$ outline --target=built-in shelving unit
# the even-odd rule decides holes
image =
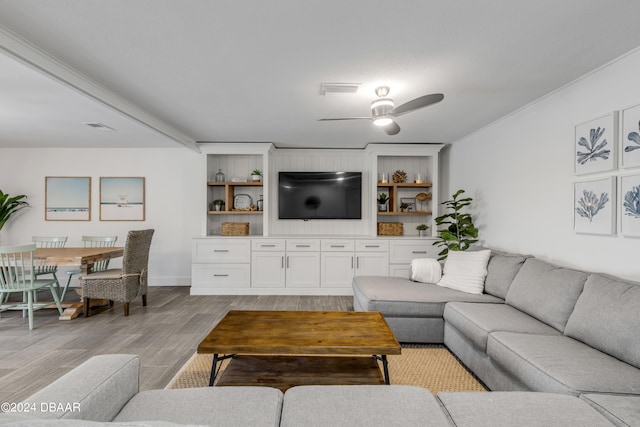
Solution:
[[[252,198],[252,202],[253,208],[245,209],[234,209],[234,198],[237,193],[236,189],[240,189],[248,187],[254,188],[257,187],[262,188],[264,183],[260,182],[208,182],[207,184],[212,192],[212,200],[224,200],[224,209],[217,211],[209,208],[208,215],[215,215],[234,214],[243,215],[262,215],[263,211],[259,211],[256,204],[257,200]]]
[[[378,193],[384,192],[389,195],[388,211],[378,211],[378,215],[383,216],[393,216],[402,215],[417,216],[432,215],[431,210],[425,209],[431,199],[430,190],[433,184],[429,183],[387,183],[377,182]],[[413,210],[403,212],[400,208],[403,191],[405,196],[409,196],[414,193],[414,199],[417,191],[419,193],[425,192],[430,198],[422,202],[416,201]]]

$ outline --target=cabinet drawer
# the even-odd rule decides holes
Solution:
[[[326,252],[353,252],[355,247],[355,243],[353,240],[341,239],[335,239],[327,240],[323,239],[321,242],[321,251]]]
[[[390,241],[390,263],[394,264],[399,263],[410,263],[412,259],[421,258],[436,258],[440,250],[438,247],[432,245],[433,240],[426,240],[423,242],[413,240],[405,242],[401,241]]]
[[[231,287],[246,288],[250,286],[250,264],[230,264],[226,265],[210,264],[194,264],[192,267],[192,286],[200,288],[210,288]]]
[[[286,251],[320,251],[320,239],[286,239]]]
[[[389,240],[371,240],[356,240],[356,251],[361,252],[365,252],[370,251],[374,252],[383,251],[388,251],[389,247]]]
[[[193,240],[193,262],[198,263],[249,263],[251,254],[250,247],[251,242],[248,239],[244,240],[222,239],[224,240],[210,239]]]
[[[252,242],[252,251],[285,251],[285,239],[253,239]]]

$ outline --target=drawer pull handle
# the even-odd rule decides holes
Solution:
[[[412,251],[413,254],[425,254],[428,252],[426,251]]]
[[[381,246],[379,245],[365,245],[366,248],[378,248]]]
[[[308,248],[312,245],[307,244],[303,245],[304,244],[296,244],[295,247],[300,248]]]
[[[228,274],[214,274],[214,277],[227,277],[230,275]]]
[[[346,246],[344,245],[330,245],[331,248],[343,248]]]
[[[261,244],[263,245],[259,245],[264,248],[269,247],[274,247],[277,245],[273,244]]]
[[[219,253],[224,253],[229,252],[229,250],[223,249],[215,249],[214,252]]]

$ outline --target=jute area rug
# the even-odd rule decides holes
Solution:
[[[391,384],[402,385],[411,385],[425,388],[435,394],[441,391],[486,391],[485,387],[466,369],[446,347],[438,345],[402,345],[402,355],[388,355]],[[165,388],[185,388],[204,387],[208,385],[209,378],[213,356],[196,353],[181,369]],[[224,361],[220,371],[221,374],[229,361]]]

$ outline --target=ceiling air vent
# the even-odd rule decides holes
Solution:
[[[334,93],[356,93],[361,83],[321,83],[320,90],[319,94],[325,96],[323,95]]]
[[[95,122],[83,122],[83,124],[84,124],[95,129],[105,131],[114,131],[116,130],[112,128],[101,123]]]

